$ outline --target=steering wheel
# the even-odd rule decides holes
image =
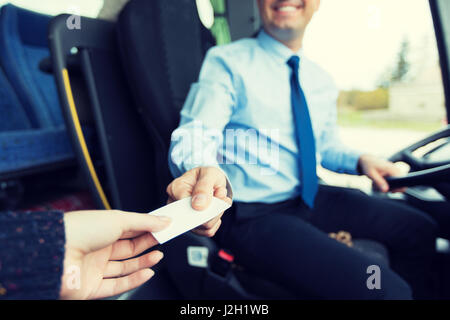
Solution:
[[[408,147],[393,155],[389,160],[393,162],[397,162],[402,161],[408,164],[411,168],[411,172],[405,176],[397,177],[389,177],[386,179],[391,189],[395,189],[405,187],[411,187],[419,185],[426,185],[431,186],[445,182],[450,183],[450,151],[450,139],[449,139],[426,153],[423,157],[419,158],[412,153],[420,148],[428,145],[433,142],[450,137],[450,125],[444,129]],[[444,159],[435,160],[430,156],[436,153],[444,153]]]

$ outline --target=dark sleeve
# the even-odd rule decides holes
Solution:
[[[9,212],[0,212],[0,299],[58,299],[63,269],[65,234],[63,218],[63,213],[55,210],[50,212],[25,212],[21,213]]]

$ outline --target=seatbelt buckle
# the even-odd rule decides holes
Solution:
[[[212,256],[211,266],[211,270],[222,277],[225,278],[233,267],[234,257],[231,253],[223,249],[220,249],[216,255]]]

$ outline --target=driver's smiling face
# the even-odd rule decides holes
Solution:
[[[320,4],[320,0],[258,0],[259,9],[264,28],[271,33],[276,33],[282,31],[287,31],[295,33],[303,33],[315,12],[316,12]]]

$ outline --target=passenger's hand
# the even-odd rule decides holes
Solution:
[[[212,200],[213,196],[232,204],[232,200],[227,195],[227,180],[225,175],[220,169],[213,167],[198,167],[187,172],[183,175],[172,182],[167,188],[167,192],[169,196],[168,203],[192,196],[192,207],[196,210],[204,210],[209,206]],[[210,237],[214,236],[220,226],[223,213],[193,230],[193,232],[199,235]]]
[[[134,289],[147,281],[155,274],[150,268],[159,262],[164,255],[158,251],[153,251],[134,259],[134,257],[157,244],[157,242],[150,232],[159,231],[167,227],[170,223],[169,218],[160,218],[146,214],[130,213],[111,210],[112,211],[83,211],[67,213],[64,216],[65,234],[66,238],[64,268],[60,293],[60,299],[96,299],[113,296]]]
[[[385,193],[390,191],[393,192],[404,192],[406,188],[391,190],[388,183],[384,177],[393,177],[402,175],[401,169],[393,163],[389,161],[370,155],[362,155],[359,160],[358,165],[360,172],[368,177],[372,180],[376,187],[376,188]]]

